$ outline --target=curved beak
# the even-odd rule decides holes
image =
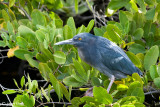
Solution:
[[[60,45],[69,44],[73,45],[73,40],[72,39],[68,39],[68,40],[61,41],[54,44],[55,45]]]

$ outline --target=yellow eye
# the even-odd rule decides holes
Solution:
[[[78,38],[78,40],[82,40],[82,38]]]

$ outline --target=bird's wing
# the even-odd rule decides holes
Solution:
[[[135,66],[134,65],[122,49],[113,43],[109,41],[107,41],[107,42],[103,40],[100,44],[101,44],[100,49],[99,47],[99,52],[101,56],[102,62],[105,66],[111,70],[122,72],[122,73],[130,75],[135,72],[136,72]]]

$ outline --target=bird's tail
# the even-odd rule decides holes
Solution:
[[[137,72],[141,77],[143,74],[140,70],[140,69],[136,67]]]

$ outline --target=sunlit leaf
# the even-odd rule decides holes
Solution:
[[[63,52],[59,51],[55,51],[57,52],[54,52],[54,59],[57,64],[64,64],[66,60],[66,56]]]
[[[96,85],[93,89],[93,95],[97,100],[99,102],[105,104],[111,104],[113,101],[113,99],[111,95],[109,94],[108,94],[107,90],[101,87],[96,87]]]
[[[13,94],[18,92],[14,90],[7,90],[2,92],[4,94]]]
[[[144,58],[144,68],[147,70],[149,70],[150,66],[156,64],[159,54],[159,49],[157,45],[153,46],[147,51],[147,52]]]

